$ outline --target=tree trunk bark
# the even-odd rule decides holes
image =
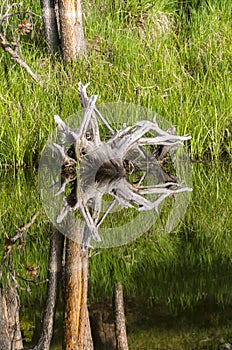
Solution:
[[[7,308],[5,296],[1,288],[0,289],[0,349],[5,350],[11,350],[11,344],[10,337],[8,329],[7,314]]]
[[[88,272],[88,253],[84,251],[81,245],[67,238],[66,249],[65,272],[65,295],[64,330],[64,350],[82,350],[89,344],[88,350],[93,349],[91,334],[88,317],[87,302]]]
[[[78,57],[83,55],[86,51],[86,47],[84,37],[84,33],[82,23],[82,15],[81,0],[58,0],[59,12],[60,27],[61,41],[61,45],[63,54],[63,58],[65,62],[76,61]]]
[[[114,295],[115,315],[116,336],[117,346],[117,350],[129,350],[127,341],[126,326],[124,310],[123,291],[122,285],[119,283],[115,285]]]
[[[0,350],[19,350],[23,349],[22,337],[21,334],[19,320],[19,298],[15,287],[10,285],[4,294],[0,287]]]
[[[62,263],[62,256],[63,244],[64,240],[63,236],[59,231],[55,231],[51,238],[49,259],[48,272],[48,286],[46,306],[44,315],[41,334],[37,344],[32,350],[49,350],[53,334],[55,314],[58,296],[59,286],[59,281],[61,277]]]
[[[52,53],[57,51],[59,46],[59,36],[58,31],[57,20],[55,10],[55,4],[54,0],[40,0],[41,5],[42,15],[45,33],[45,38],[47,45],[49,53]]]

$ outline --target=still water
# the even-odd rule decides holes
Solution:
[[[125,306],[127,321],[128,338],[130,349],[144,349],[148,350],[163,349],[232,349],[232,337],[232,231],[231,198],[232,189],[231,164],[192,164],[194,191],[185,216],[179,226],[168,236],[163,230],[162,217],[150,231],[129,245],[119,248],[95,250],[90,253],[89,280],[89,297],[90,311],[111,301],[114,283],[119,280],[124,284]],[[26,172],[12,173],[0,172],[1,186],[0,190],[1,196],[0,208],[1,248],[0,254],[2,255],[6,238],[14,234],[18,228],[29,222],[33,214],[40,209],[40,215],[26,233],[24,241],[18,250],[16,246],[13,258],[14,268],[19,276],[41,282],[46,279],[48,254],[51,225],[42,209],[38,194],[37,177],[36,173]],[[24,336],[27,341],[37,336],[46,293],[46,283],[40,284],[28,283],[21,279],[19,292],[21,299],[21,320],[24,330]],[[61,349],[62,313],[58,312],[53,349]]]

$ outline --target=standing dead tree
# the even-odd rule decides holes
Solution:
[[[59,44],[60,42],[64,61],[67,62],[76,61],[78,57],[82,56],[86,51],[86,47],[82,22],[82,4],[81,0],[41,0],[41,7],[44,26],[45,32],[45,37],[47,44],[49,52],[53,52],[58,50]]]
[[[58,50],[59,46],[59,41],[58,26],[55,8],[55,1],[53,0],[41,0],[40,2],[41,6],[42,16],[44,27],[45,35],[45,39],[47,44],[48,50],[50,53],[55,52]]]
[[[82,11],[81,0],[58,0],[59,16],[61,42],[63,57],[64,61],[68,62],[75,61],[86,52],[86,46],[84,38],[84,34],[82,22]]]

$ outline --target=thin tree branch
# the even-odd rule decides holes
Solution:
[[[16,231],[15,235],[7,239],[7,241],[5,247],[4,253],[2,257],[1,265],[0,270],[0,279],[1,281],[3,271],[5,264],[7,258],[10,254],[14,245],[18,240],[22,240],[23,236],[25,233],[35,221],[38,216],[39,216],[40,212],[41,211],[37,211],[33,216],[30,222],[27,223]]]
[[[2,47],[5,52],[9,53],[13,61],[20,65],[23,69],[25,69],[30,76],[38,83],[41,83],[41,78],[35,74],[22,58],[19,55],[16,51],[16,50],[11,48],[10,44],[6,38],[1,32],[0,34],[0,47]]]
[[[35,13],[31,11],[18,11],[16,12],[4,15],[1,20],[1,22],[2,22],[14,16],[20,15],[24,14],[23,15],[29,14],[28,15],[34,16],[38,16],[36,17],[42,18],[42,16]]]

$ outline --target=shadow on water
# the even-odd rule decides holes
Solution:
[[[183,220],[177,229],[168,236],[164,231],[162,217],[150,231],[129,245],[118,248],[95,250],[90,253],[89,294],[90,311],[110,300],[115,281],[121,281],[124,286],[129,344],[131,349],[227,349],[232,342],[232,337],[229,331],[232,321],[232,249],[231,186],[231,164],[193,164],[193,178],[194,188],[191,203]],[[2,255],[6,238],[14,234],[16,230],[30,220],[33,214],[40,209],[41,214],[27,232],[22,246],[16,249],[13,256],[15,269],[19,276],[41,281],[46,278],[49,241],[51,226],[42,210],[38,194],[36,174],[19,172],[17,175],[9,173],[0,173],[1,186],[0,219],[1,234],[0,241],[0,256]],[[38,285],[26,282],[21,278],[19,291],[21,298],[21,322],[30,329],[24,331],[27,341],[38,335],[33,332],[35,323],[39,324],[46,294],[46,283]],[[60,336],[62,328],[62,315],[55,328],[54,349],[62,349]],[[28,267],[32,266],[37,272],[33,278]]]

